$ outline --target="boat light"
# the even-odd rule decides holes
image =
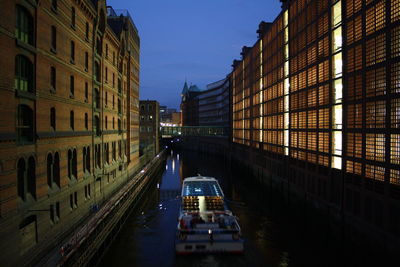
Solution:
[[[212,230],[210,229],[208,229],[208,234],[211,235],[212,234]]]

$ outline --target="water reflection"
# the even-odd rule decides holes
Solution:
[[[130,217],[101,263],[101,266],[218,266],[339,266],[347,265],[352,266],[366,265],[373,266],[373,264],[356,253],[354,248],[350,247],[347,252],[341,252],[340,243],[330,239],[324,230],[324,225],[319,229],[312,229],[306,230],[308,222],[304,225],[299,217],[293,217],[280,202],[273,199],[263,191],[251,184],[239,174],[231,171],[222,159],[185,152],[178,153],[171,151],[166,163],[165,170],[159,182],[148,193],[146,202],[134,213]],[[219,180],[230,207],[239,220],[245,240],[245,253],[241,255],[203,255],[175,256],[174,241],[179,209],[181,184],[183,178],[198,174],[215,177]],[[346,260],[349,255],[357,258]]]

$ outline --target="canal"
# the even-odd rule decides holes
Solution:
[[[187,151],[168,151],[169,155],[167,159],[164,172],[149,192],[146,201],[133,211],[113,243],[102,259],[101,266],[254,266],[382,266],[384,259],[382,254],[367,250],[349,242],[343,242],[329,230],[328,222],[322,217],[314,217],[311,210],[287,206],[279,196],[267,191],[252,183],[251,179],[237,171],[232,171],[224,159]],[[174,250],[175,231],[179,209],[179,200],[181,182],[184,177],[193,176],[198,174],[216,177],[220,182],[229,205],[234,214],[238,216],[245,242],[245,253],[241,255],[200,255],[176,256]]]

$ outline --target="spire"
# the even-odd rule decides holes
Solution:
[[[187,82],[185,77],[185,80],[184,87],[183,87],[181,95],[183,96],[184,95],[188,92],[188,87]]]

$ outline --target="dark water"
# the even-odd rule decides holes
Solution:
[[[342,241],[330,232],[326,219],[309,216],[313,212],[297,207],[287,207],[280,198],[253,184],[249,178],[244,175],[232,170],[222,159],[185,151],[180,152],[172,151],[166,162],[165,170],[158,184],[153,187],[148,194],[146,202],[131,215],[116,239],[102,260],[101,266],[219,266],[337,266],[394,266],[385,264],[384,256]],[[245,253],[241,255],[198,255],[176,256],[174,250],[174,242],[179,206],[179,199],[175,196],[180,195],[180,188],[183,177],[194,176],[198,173],[207,176],[213,176],[219,180],[230,207],[235,215],[239,217],[243,235],[245,239]]]

